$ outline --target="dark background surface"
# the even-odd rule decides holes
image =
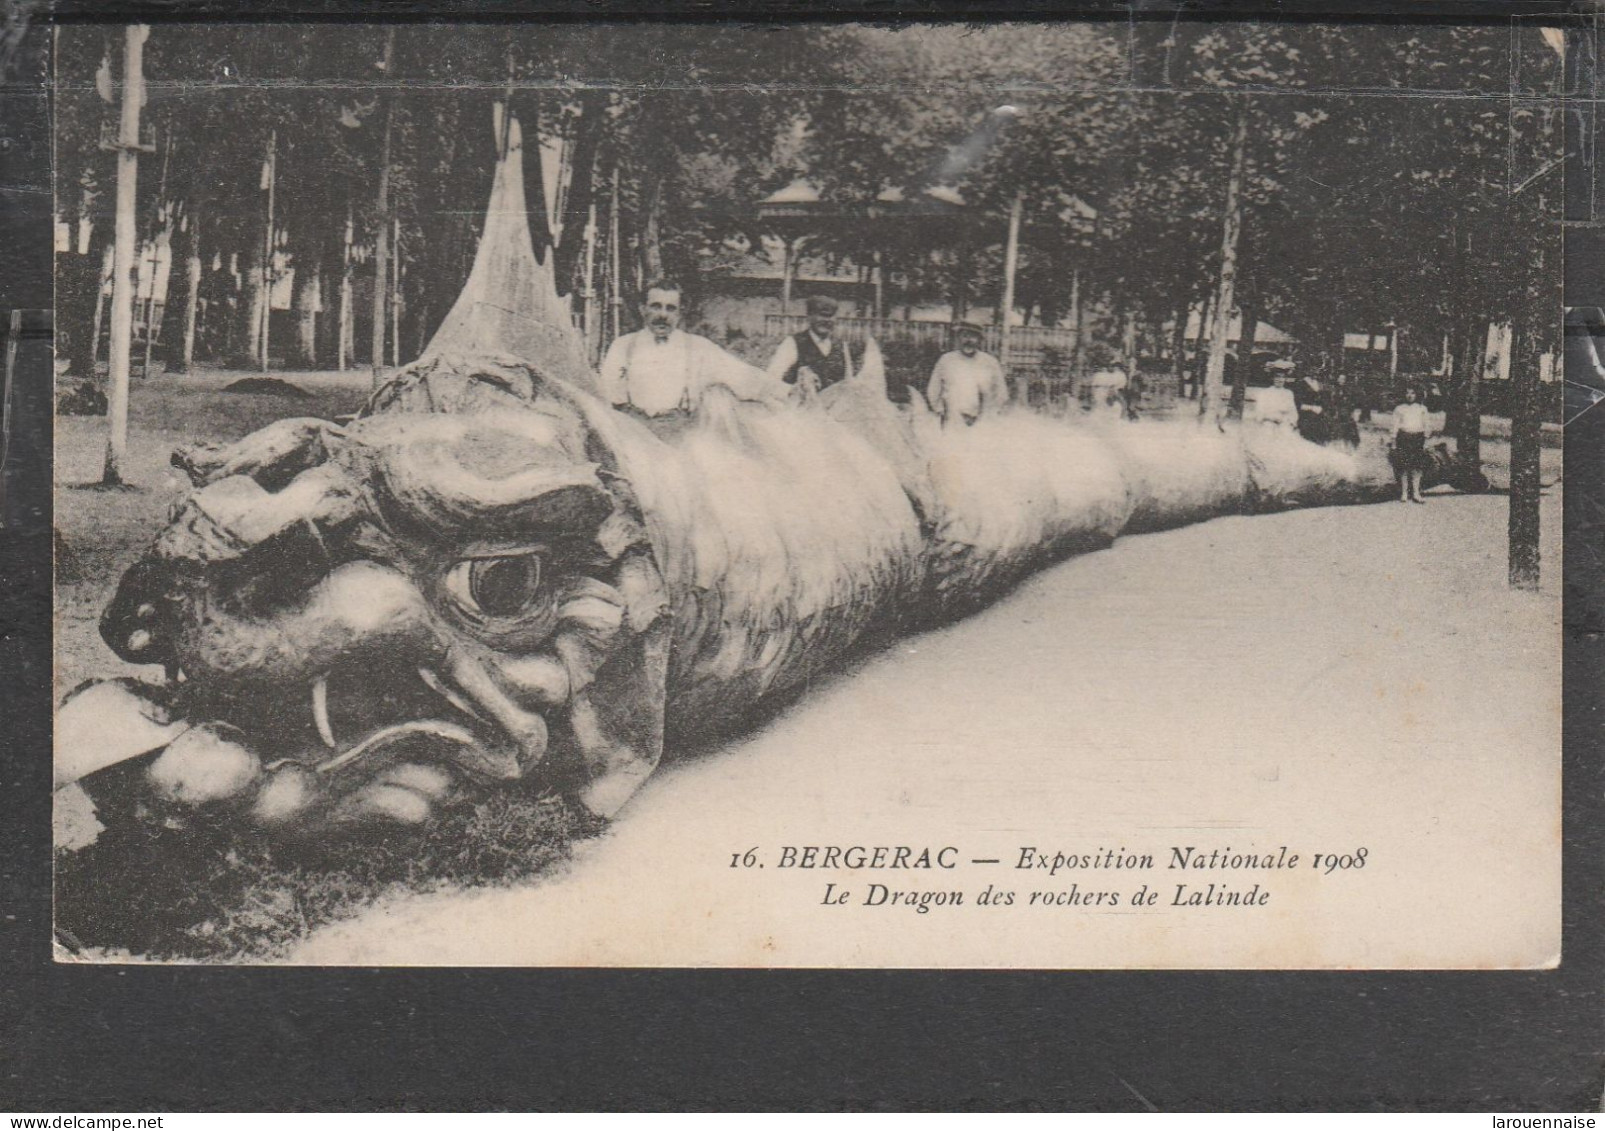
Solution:
[[[1566,792],[1565,956],[1560,969],[1541,973],[1078,973],[317,970],[53,966],[49,913],[49,358],[36,343],[19,358],[12,453],[0,550],[0,799],[0,1109],[19,1111],[498,1109],[1186,1109],[1599,1109],[1605,976],[1605,864],[1599,709],[1605,615],[1600,556],[1605,543],[1605,411],[1588,411],[1567,429]],[[7,306],[48,308],[51,241],[46,104],[48,32],[36,23],[20,46],[0,101],[0,257],[0,297]],[[1595,228],[1573,228],[1568,303],[1605,306],[1605,240],[1580,257]],[[1424,11],[1506,19],[1529,5],[1456,3],[1284,4],[1260,12]],[[974,15],[979,6],[866,4],[849,9],[837,13]],[[244,5],[170,3],[137,10],[241,17]],[[473,12],[598,13],[577,4],[480,5]],[[278,3],[273,11],[355,15],[388,6]],[[132,15],[137,9],[63,0],[66,17]],[[1205,4],[1190,10],[1245,12],[1243,5]],[[624,16],[645,6],[627,2],[604,11]],[[1012,4],[1011,13],[1048,11],[1045,5]],[[707,16],[710,4],[669,10]]]
[[[800,19],[886,22],[928,19],[984,21],[1011,18],[1056,18],[1092,15],[1168,19],[1181,12],[1187,16],[1334,19],[1484,20],[1500,22],[1542,14],[1547,17],[1582,11],[1586,4],[1527,0],[1140,0],[832,0],[768,0],[764,3],[729,3],[718,0],[385,0],[274,0],[256,5],[232,0],[57,0],[50,6],[56,20],[111,22],[142,20],[251,20],[298,18],[349,20],[402,19],[444,20],[565,19],[739,20],[746,22]],[[42,0],[22,0],[25,5],[42,8]]]

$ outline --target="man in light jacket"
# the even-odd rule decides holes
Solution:
[[[992,412],[1009,401],[1009,391],[999,360],[980,349],[983,335],[979,326],[964,322],[957,327],[958,348],[942,355],[935,364],[926,391],[927,402],[945,424],[973,425],[982,414]]]

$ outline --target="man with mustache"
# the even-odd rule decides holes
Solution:
[[[935,365],[926,390],[927,403],[945,424],[973,425],[979,417],[1008,403],[1009,391],[1001,365],[996,357],[981,350],[983,331],[974,323],[962,323],[955,329],[959,347],[942,355]]]
[[[601,366],[602,389],[614,405],[651,418],[693,413],[709,385],[724,385],[742,399],[769,399],[772,395],[764,386],[763,374],[705,337],[679,329],[683,311],[681,284],[668,280],[657,280],[648,287],[641,307],[643,329],[621,336],[610,345]]]

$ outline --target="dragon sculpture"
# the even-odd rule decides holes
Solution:
[[[1088,425],[1015,409],[966,428],[944,429],[920,403],[896,407],[866,382],[846,382],[808,406],[740,400],[716,387],[684,427],[658,430],[600,400],[578,336],[528,235],[515,122],[494,180],[485,229],[468,285],[422,357],[399,372],[350,423],[285,419],[227,446],[189,449],[174,456],[195,485],[142,558],[127,571],[102,620],[102,636],[121,659],[166,672],[160,683],[123,678],[90,682],[67,697],[57,718],[57,787],[67,787],[114,765],[136,764],[150,813],[208,812],[287,833],[427,821],[448,800],[510,783],[538,781],[597,819],[613,817],[672,748],[731,732],[875,642],[972,611],[1047,563],[1106,545],[1119,534],[1258,509],[1388,498],[1393,480],[1382,449],[1323,449],[1276,429],[1167,422]]]

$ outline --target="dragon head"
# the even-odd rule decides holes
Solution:
[[[57,758],[97,760],[137,732],[158,745],[145,780],[161,804],[239,811],[263,826],[310,828],[376,821],[419,822],[465,785],[539,778],[557,784],[595,816],[611,816],[656,765],[662,745],[668,630],[663,582],[632,491],[589,422],[583,395],[542,383],[528,366],[510,359],[457,371],[439,362],[418,365],[387,389],[378,408],[342,427],[318,419],[282,420],[227,447],[191,449],[174,455],[195,485],[142,559],[127,571],[100,624],[105,641],[123,660],[165,668],[163,688],[94,684],[75,697],[95,730]]]
[[[315,419],[282,420],[227,446],[199,446],[174,455],[194,485],[143,558],[128,570],[101,621],[102,636],[123,660],[166,670],[161,687],[125,680],[93,682],[67,698],[57,715],[57,787],[143,756],[145,793],[170,816],[174,807],[244,814],[263,827],[315,829],[377,821],[417,823],[466,785],[542,778],[595,816],[611,816],[650,773],[661,755],[670,631],[664,583],[633,490],[617,468],[614,414],[587,391],[594,375],[547,261],[537,261],[526,220],[519,123],[498,105],[493,123],[500,148],[482,235],[469,280],[420,359],[398,373],[346,427]]]

